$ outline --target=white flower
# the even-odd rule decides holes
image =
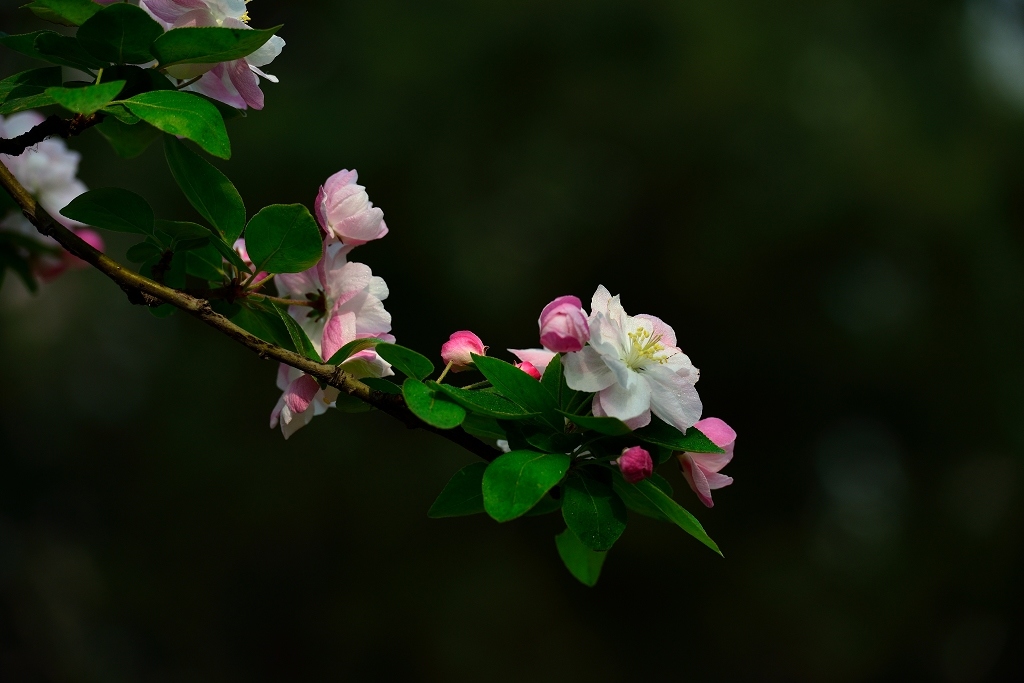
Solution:
[[[578,352],[565,354],[562,360],[567,384],[572,389],[596,393],[593,402],[594,415],[616,417],[635,429],[649,424],[652,413],[683,432],[700,420],[702,406],[694,385],[700,374],[678,347],[674,331],[660,319],[648,315],[630,316],[625,313],[616,294],[613,298],[605,287],[599,286],[593,298],[589,323],[591,335],[588,345]]]
[[[281,363],[278,370],[277,385],[283,392],[270,417],[270,428],[276,428],[279,424],[286,440],[299,429],[309,423],[313,417],[325,413],[334,403],[339,393],[337,389],[330,387],[322,390],[313,378],[290,366]]]

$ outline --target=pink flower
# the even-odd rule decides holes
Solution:
[[[442,360],[447,364],[451,364],[452,372],[460,372],[468,369],[474,363],[470,354],[486,355],[486,348],[479,337],[471,331],[465,330],[453,333],[448,341],[443,344],[441,350]]]
[[[711,491],[730,485],[734,479],[718,472],[732,460],[737,433],[723,421],[717,418],[706,418],[693,425],[726,453],[678,453],[677,457],[684,475],[691,488],[708,508],[713,507]]]
[[[332,237],[340,240],[346,245],[357,246],[382,237],[388,233],[388,229],[383,219],[383,211],[373,206],[363,186],[357,184],[357,170],[342,170],[330,177],[320,189],[315,202],[315,212],[321,227]]]
[[[506,349],[511,353],[517,357],[523,363],[530,363],[542,376],[548,365],[556,354],[552,351],[545,349]]]
[[[334,402],[339,394],[338,390],[331,387],[322,390],[313,378],[290,366],[281,363],[277,378],[277,386],[284,392],[270,415],[270,425],[272,429],[280,426],[285,439],[310,422],[314,416],[323,414]]]
[[[579,352],[590,338],[590,331],[586,313],[583,309],[580,299],[574,296],[562,296],[555,299],[544,308],[539,319],[541,342],[545,348],[555,352]]]
[[[623,478],[631,484],[635,484],[653,475],[653,461],[648,451],[638,445],[623,449],[620,456],[615,462],[619,467]]]
[[[531,363],[527,361],[522,361],[513,365],[522,370],[535,379],[540,380],[542,377],[542,373]]]

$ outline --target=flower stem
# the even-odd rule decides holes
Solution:
[[[262,300],[289,306],[302,306],[311,307],[315,304],[308,300],[301,300],[291,299],[256,293],[252,293],[247,296],[256,300],[264,301]]]
[[[444,379],[453,365],[453,361],[449,362],[439,377],[436,381],[437,384],[441,384]]]

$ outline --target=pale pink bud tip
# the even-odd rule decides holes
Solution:
[[[635,484],[653,475],[653,461],[648,451],[638,445],[623,450],[616,462],[624,479],[631,484]]]
[[[538,368],[528,361],[522,361],[524,362],[515,363],[514,365],[535,379],[540,380],[542,375]]]
[[[580,299],[574,296],[562,296],[555,299],[544,308],[539,319],[541,344],[548,350],[561,353],[579,352],[591,337],[587,316],[582,307]]]
[[[481,340],[477,335],[467,330],[452,333],[448,342],[443,343],[441,350],[442,360],[447,364],[451,363],[453,372],[458,372],[468,369],[473,363],[471,354],[486,355],[486,349]]]

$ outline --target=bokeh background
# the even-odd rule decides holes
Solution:
[[[627,311],[655,313],[675,326],[684,349],[699,367],[706,414],[725,417],[739,432],[733,487],[715,493],[716,508],[704,509],[670,466],[665,469],[681,499],[725,550],[724,561],[676,529],[638,517],[610,555],[597,588],[581,587],[561,566],[552,539],[563,527],[557,515],[498,525],[483,517],[430,521],[424,513],[449,476],[473,457],[426,433],[409,431],[382,415],[328,414],[286,442],[266,425],[277,396],[274,367],[188,318],[155,319],[94,271],[70,274],[31,297],[8,277],[0,302],[0,679],[13,681],[619,681],[624,680],[995,681],[1024,676],[1021,537],[1024,530],[1024,4],[1018,0],[809,2],[526,0],[516,2],[260,1],[249,6],[254,26],[285,24],[286,49],[269,69],[282,83],[265,86],[267,109],[231,123],[234,157],[222,165],[253,211],[269,202],[312,202],[321,181],[340,168],[357,168],[392,233],[355,253],[392,287],[388,305],[400,343],[431,352],[455,329],[472,328],[496,351],[536,345],[537,312],[557,294],[590,295],[599,282],[622,295]],[[90,187],[121,185],[145,195],[164,218],[193,218],[155,147],[135,161],[119,161],[97,134],[70,143],[83,154],[80,175]],[[4,0],[0,27],[13,34],[43,25]],[[29,64],[3,53],[3,76]],[[129,244],[109,239],[118,257]]]

